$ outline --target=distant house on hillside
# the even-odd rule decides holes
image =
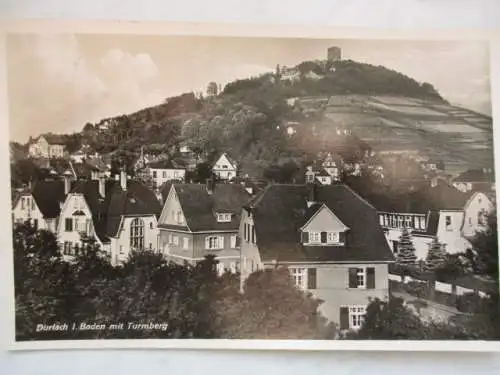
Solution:
[[[252,197],[241,184],[217,184],[214,180],[210,180],[205,184],[166,184],[163,194],[165,201],[158,225],[160,233],[160,249],[170,260],[182,264],[186,261],[190,263],[195,263],[203,259],[207,255],[214,255],[219,261],[219,271],[222,272],[225,268],[235,273],[239,268],[240,255],[239,248],[238,231],[242,207]]]
[[[452,181],[452,185],[458,190],[462,192],[477,191],[490,191],[495,189],[495,181],[493,169],[487,168],[482,169],[470,169],[464,172],[457,177]]]
[[[223,153],[217,160],[214,165],[212,169],[213,173],[221,180],[231,180],[237,176],[237,165],[235,161],[229,157],[228,153]]]
[[[185,179],[186,169],[180,166],[173,163],[172,160],[160,160],[155,162],[149,163],[146,168],[150,177],[153,181],[153,187],[159,187],[166,182],[171,180],[182,181]]]
[[[399,240],[403,228],[409,228],[418,259],[425,259],[432,239],[436,237],[445,247],[449,253],[455,253],[464,252],[471,247],[470,238],[486,227],[486,217],[494,208],[493,204],[486,194],[478,192],[461,193],[445,182],[439,181],[436,186],[428,186],[407,196],[405,200],[399,203],[389,198],[372,199],[371,203],[379,210],[380,225],[386,230],[386,238],[394,254],[398,253]]]
[[[294,284],[297,288],[311,293],[323,302],[319,307],[320,312],[330,321],[339,324],[342,330],[357,329],[361,327],[366,308],[372,298],[387,299],[389,295],[388,265],[395,260],[388,246],[382,229],[379,225],[376,210],[345,185],[316,186],[315,184],[299,185],[270,185],[244,207],[240,225],[241,249],[241,286],[243,290],[245,280],[255,271],[280,267],[287,267]]]
[[[64,140],[62,136],[53,134],[46,134],[40,136],[29,144],[29,155],[34,158],[44,157],[45,158],[59,158],[63,157],[66,149]]]

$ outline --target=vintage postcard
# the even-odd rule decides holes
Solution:
[[[2,186],[4,210],[4,270],[12,349],[132,347],[302,349],[499,350],[500,327],[498,259],[491,66],[493,55],[490,35],[478,33],[410,33],[288,29],[177,24],[65,23],[33,21],[10,25],[4,36],[3,104],[4,117],[5,171],[11,182]]]

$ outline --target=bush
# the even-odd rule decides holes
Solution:
[[[486,311],[488,306],[488,300],[474,293],[467,293],[457,297],[455,305],[458,310],[462,312],[469,313],[482,313]]]

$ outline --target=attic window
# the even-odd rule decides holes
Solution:
[[[217,222],[230,222],[231,220],[231,214],[229,213],[217,213]]]

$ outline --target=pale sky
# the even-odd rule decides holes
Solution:
[[[343,58],[387,67],[408,75],[420,82],[426,81],[434,85],[444,98],[453,103],[485,113],[491,114],[489,79],[489,51],[486,43],[474,42],[439,42],[351,40],[298,39],[171,36],[72,34],[9,35],[7,42],[7,65],[11,139],[24,142],[31,136],[50,131],[58,133],[80,131],[86,122],[96,122],[103,118],[129,113],[160,103],[167,97],[195,90],[204,92],[208,82],[215,81],[223,85],[237,78],[244,78],[265,72],[274,71],[276,64],[293,66],[305,60],[325,59],[328,46],[341,46]]]

